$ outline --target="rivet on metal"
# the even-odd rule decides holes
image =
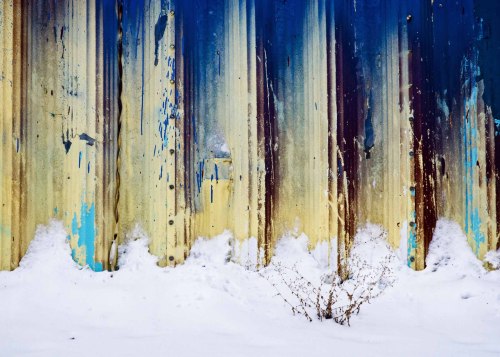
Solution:
[[[174,149],[170,149],[170,154],[174,155],[173,154],[175,153],[175,150]]]
[[[174,221],[173,220],[169,220],[169,225],[173,225],[174,223]]]
[[[174,261],[174,256],[169,256],[169,261]]]
[[[169,188],[172,190],[173,190],[175,186],[172,184],[168,186],[170,187]]]

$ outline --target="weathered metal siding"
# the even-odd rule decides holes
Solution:
[[[235,257],[246,262],[248,252],[238,245],[248,237],[260,252],[254,263],[268,263],[277,239],[288,231],[308,234],[311,248],[320,243],[335,244],[339,255],[335,258],[345,276],[344,263],[357,226],[367,221],[381,224],[388,230],[390,243],[407,251],[408,265],[421,270],[437,217],[446,216],[461,222],[475,254],[482,258],[487,251],[498,248],[499,201],[495,195],[499,184],[500,132],[495,61],[500,31],[492,16],[499,11],[498,4],[469,0],[455,2],[378,0],[354,1],[175,0],[147,1],[118,0],[66,1],[43,0],[28,2],[2,0],[0,19],[2,109],[0,159],[1,171],[0,268],[13,269],[24,253],[37,225],[55,217],[65,222],[75,260],[96,270],[114,268],[116,247],[137,224],[151,237],[151,252],[159,257],[161,266],[183,263],[196,236],[213,236],[229,228],[236,236]]]
[[[0,211],[0,269],[7,270],[15,268],[26,249],[28,242],[24,233],[22,221],[23,213],[21,209],[22,196],[21,189],[25,187],[23,183],[22,170],[23,164],[20,152],[21,148],[21,125],[22,105],[24,98],[21,91],[21,81],[22,75],[21,56],[23,52],[22,43],[22,9],[20,1],[1,1],[0,6],[0,45],[2,49],[0,56],[0,101],[1,105],[0,118],[0,200],[1,204]]]
[[[170,1],[148,1],[144,2],[124,1],[122,4],[123,52],[119,60],[123,66],[123,90],[120,98],[122,105],[118,143],[120,147],[119,164],[120,185],[119,190],[119,224],[120,237],[133,228],[135,224],[139,224],[151,238],[151,252],[160,257],[160,264],[164,265],[182,262],[186,256],[184,226],[183,204],[179,201],[183,196],[185,185],[182,178],[178,179],[179,166],[184,150],[183,137],[179,135],[181,123],[181,113],[177,106],[179,95],[176,85],[176,50],[177,46],[175,33],[177,17],[174,3]]]
[[[109,87],[109,69],[104,67],[104,38],[107,32],[104,24],[114,17],[114,12],[104,11],[109,4],[105,2],[38,1],[30,3],[2,1],[2,31],[4,60],[1,71],[9,70],[14,77],[2,81],[5,108],[11,107],[16,112],[2,111],[3,134],[5,141],[1,146],[9,150],[2,153],[2,165],[11,165],[13,174],[2,169],[5,199],[12,202],[8,212],[2,213],[2,221],[7,219],[5,234],[2,239],[3,268],[9,268],[8,260],[14,268],[26,250],[37,224],[44,223],[53,217],[63,220],[68,231],[74,259],[83,265],[87,265],[96,270],[107,268],[109,241],[112,236],[112,226],[109,190],[113,183],[113,171],[108,170],[109,156],[115,161],[112,149],[104,139],[114,122],[109,106]],[[10,42],[10,51],[15,48],[14,57],[7,57]],[[7,217],[13,218],[9,228]],[[17,15],[13,20],[8,11]],[[8,91],[8,85],[17,92]],[[14,188],[9,195],[9,186]],[[105,12],[109,18],[103,19]]]
[[[24,83],[27,97],[26,119],[23,123],[25,149],[22,153],[26,160],[26,201],[28,233],[32,235],[35,224],[47,222],[52,216],[62,219],[69,233],[73,258],[82,265],[89,265],[92,269],[101,270],[106,267],[108,247],[105,243],[109,237],[106,229],[110,221],[98,218],[108,216],[110,212],[104,212],[104,199],[103,190],[108,173],[103,171],[105,154],[103,142],[104,120],[102,73],[102,36],[104,32],[101,27],[98,35],[97,28],[102,18],[102,13],[95,2],[38,1],[28,6],[26,24],[28,31],[27,70],[28,74]]]

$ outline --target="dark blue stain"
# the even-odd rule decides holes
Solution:
[[[215,172],[216,181],[217,183],[219,178],[218,171],[218,167],[216,163],[214,166]]]
[[[204,161],[200,161],[198,164],[198,169],[196,173],[196,180],[198,191],[198,193],[200,193],[203,179],[204,171]]]
[[[195,115],[191,116],[191,126],[193,142],[194,144],[198,144],[197,134],[196,125],[196,121],[194,116]]]
[[[79,155],[78,164],[78,168],[82,167],[81,166],[82,153],[80,150]]]
[[[95,139],[91,137],[87,134],[85,133],[83,133],[79,135],[80,140],[85,141],[86,141],[86,144],[90,146],[93,146],[95,142]]]
[[[364,125],[365,129],[364,147],[364,151],[366,155],[366,158],[369,159],[371,155],[370,151],[374,147],[375,139],[375,135],[373,126],[372,115],[372,108],[373,104],[372,95],[370,94],[369,104],[365,121]]]
[[[474,1],[475,13],[478,19],[476,26],[480,31],[477,37],[477,44],[479,52],[479,66],[481,70],[480,79],[484,79],[484,91],[483,98],[487,105],[491,106],[492,114],[495,119],[500,119],[500,93],[498,92],[500,87],[500,67],[497,62],[500,57],[500,26],[498,20],[498,16],[500,13],[500,1]],[[498,154],[500,157],[500,149],[497,148]]]
[[[339,180],[341,180],[343,175],[343,169],[342,160],[339,158],[337,161],[337,176]]]
[[[62,140],[65,150],[66,155],[68,153],[70,149],[72,144],[71,140],[69,140],[69,135],[67,132],[67,137],[66,141],[63,133],[62,138]]]
[[[165,30],[167,25],[167,14],[164,14],[160,15],[155,26],[155,48],[154,53],[155,57],[154,64],[156,67],[158,64],[158,56],[159,46],[160,42],[164,35]]]

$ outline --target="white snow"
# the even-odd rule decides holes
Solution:
[[[351,320],[351,327],[337,325],[330,320],[309,322],[301,316],[294,316],[267,279],[273,272],[273,266],[257,271],[231,261],[231,252],[235,251],[229,231],[214,239],[197,241],[186,263],[175,268],[159,268],[147,250],[147,238],[139,233],[132,235],[128,243],[119,248],[120,269],[115,272],[96,273],[79,267],[72,261],[63,226],[56,222],[40,228],[19,268],[12,272],[0,272],[0,356],[290,356],[366,356],[370,355],[407,356],[475,356],[500,354],[500,271],[487,272],[472,254],[458,225],[450,221],[440,220],[430,250],[427,269],[421,272],[411,271],[386,244],[380,227],[369,225],[358,231],[353,255],[375,266],[388,257],[395,282],[370,304],[362,306],[360,314]],[[301,235],[297,238],[289,236],[279,241],[273,262],[297,267],[300,273],[316,282],[328,271],[324,258],[325,245],[313,254],[307,252],[308,237]],[[247,252],[255,249],[239,247]]]
[[[490,264],[491,268],[494,269],[500,269],[500,249],[496,251],[489,251],[485,256],[485,261]]]

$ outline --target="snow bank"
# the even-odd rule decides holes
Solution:
[[[461,276],[479,276],[485,272],[481,262],[475,256],[467,242],[467,238],[457,223],[444,219],[440,219],[437,223],[434,233],[433,239],[429,246],[429,251],[426,259],[427,271],[435,272],[438,271]]]
[[[353,245],[351,249],[350,261],[352,264],[354,260],[358,260],[367,267],[374,268],[374,269],[380,266],[386,266],[392,271],[400,270],[404,263],[402,262],[397,254],[391,247],[387,241],[387,233],[381,226],[373,224],[367,224],[357,230]]]
[[[120,270],[134,272],[144,272],[157,269],[158,258],[149,253],[149,240],[145,233],[141,230],[139,226],[136,226],[132,232],[128,234],[125,240],[125,243],[118,247],[118,266]]]
[[[230,231],[226,231],[221,234],[211,239],[204,238],[200,238],[196,240],[191,249],[189,257],[186,263],[188,264],[205,265],[212,265],[216,266],[223,265],[229,262],[231,258],[233,239],[232,235]]]
[[[24,257],[23,257],[17,270],[22,271],[26,271],[26,274],[31,274],[31,272],[42,275],[56,274],[77,268],[78,266],[73,260],[71,256],[71,251],[67,239],[67,234],[61,222],[57,221],[51,221],[48,226],[38,226],[36,230],[35,237],[30,244]]]
[[[496,250],[498,251],[490,251],[485,255],[485,259],[483,260],[489,264],[491,269],[500,269],[500,250]]]
[[[244,243],[251,248],[237,247],[228,231],[212,240],[201,239],[196,242],[186,263],[175,268],[159,268],[154,257],[148,253],[147,238],[138,231],[120,249],[120,271],[96,273],[79,267],[73,262],[63,226],[55,221],[47,227],[39,227],[37,234],[19,268],[12,272],[0,272],[0,355],[73,356],[106,355],[134,356],[163,354],[189,356],[209,355],[268,356],[322,356],[334,353],[356,356],[375,355],[393,356],[410,355],[488,355],[500,353],[500,271],[486,272],[471,252],[464,235],[455,223],[440,220],[428,256],[429,267],[424,272],[413,272],[396,258],[385,241],[385,234],[380,227],[369,225],[358,230],[352,254],[373,267],[389,257],[398,280],[380,296],[362,308],[360,314],[353,319],[351,328],[342,327],[328,321],[311,323],[292,315],[289,306],[276,296],[276,289],[262,276],[273,271],[271,267],[254,272],[232,262],[239,251],[248,256],[255,242]],[[314,252],[308,252],[308,237],[288,235],[278,243],[273,262],[295,266],[299,272],[316,283],[327,273],[331,273],[324,258],[329,246],[324,244]]]

